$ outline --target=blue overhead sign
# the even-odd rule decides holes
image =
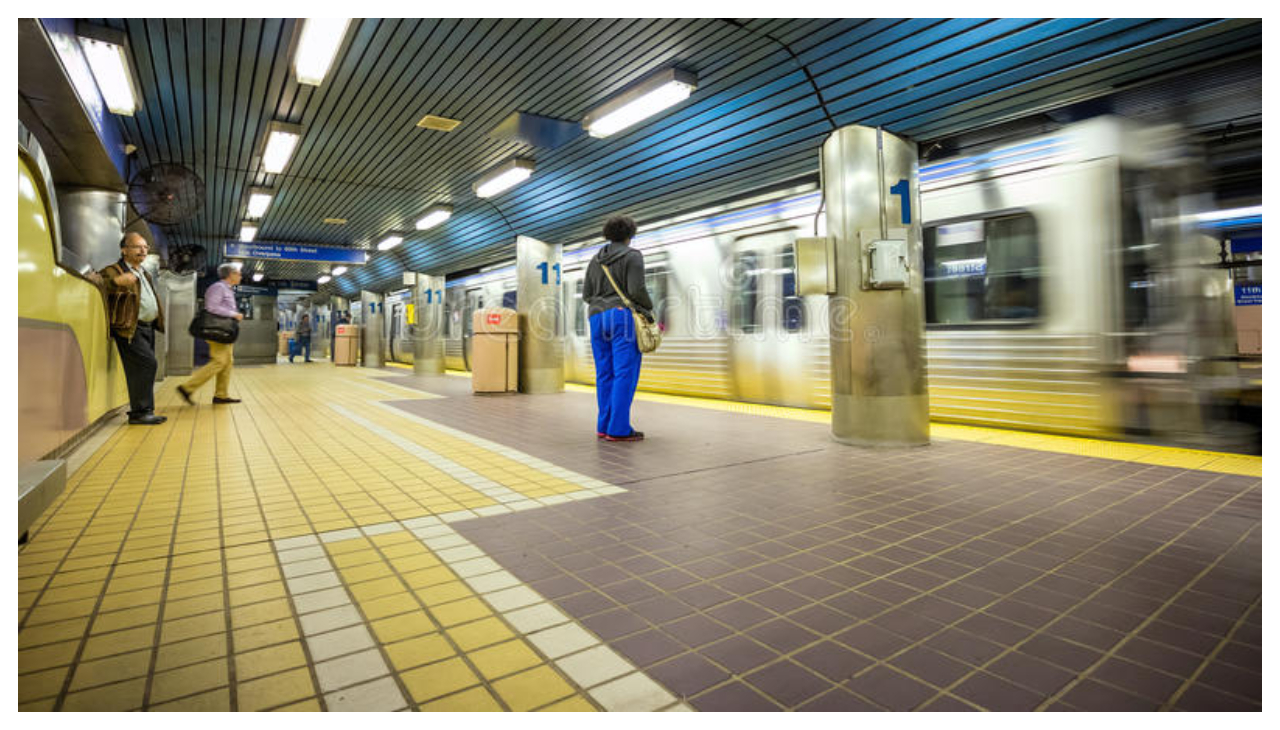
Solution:
[[[367,262],[368,252],[360,250],[299,244],[280,243],[276,244],[232,242],[225,243],[225,258],[247,258],[353,264],[363,264]]]
[[[1260,306],[1262,303],[1262,289],[1261,285],[1235,286],[1235,302],[1236,306]]]

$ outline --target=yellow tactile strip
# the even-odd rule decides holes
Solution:
[[[1262,477],[1262,457],[1181,448],[1118,442],[1086,438],[988,428],[937,422],[930,425],[932,436],[941,439],[997,444],[1032,450],[1067,454],[1248,476]],[[830,422],[830,411],[776,406],[645,392],[637,392],[637,400],[826,424]],[[594,387],[577,384],[566,384],[566,390],[594,394]],[[459,371],[449,371],[452,375],[467,376]]]
[[[483,518],[473,507],[527,503],[529,508],[623,491],[502,447],[485,455],[489,442],[368,404],[369,389],[343,386],[370,382],[364,373],[282,367],[237,370],[232,392],[246,401],[234,407],[178,406],[171,382],[158,389],[158,400],[171,421],[161,426],[120,428],[71,476],[67,490],[38,521],[19,556],[19,704],[21,709],[289,710],[350,709],[662,709],[676,700],[499,567],[449,528],[447,520]],[[377,645],[343,653],[332,635],[353,629],[371,631]],[[591,640],[561,655],[535,634],[553,631]],[[436,456],[450,473],[423,463],[420,455],[387,443],[387,435]],[[309,564],[324,558],[335,583],[319,587]],[[332,406],[359,413],[375,430],[335,415]],[[430,661],[430,646],[439,640],[453,653]],[[345,607],[333,604],[335,588],[345,596]],[[408,394],[382,388],[389,400]],[[512,499],[502,504],[483,487]]]

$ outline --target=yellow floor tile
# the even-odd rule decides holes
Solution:
[[[147,675],[151,659],[151,651],[147,649],[93,661],[80,661],[75,668],[70,687],[70,691],[77,691],[117,681]]]
[[[91,632],[97,634],[133,627],[145,624],[153,624],[157,621],[160,607],[158,603],[146,606],[107,613],[100,613],[95,619]]]
[[[224,606],[224,595],[219,592],[182,599],[166,601],[164,605],[164,619],[168,621],[208,613],[212,611],[220,611]]]
[[[401,671],[421,665],[431,663],[455,655],[454,649],[440,633],[434,633],[400,641],[386,645],[384,649],[396,669]]]
[[[430,702],[420,705],[420,710],[426,712],[494,712],[504,710],[500,704],[485,687],[476,687]]]
[[[22,629],[18,635],[18,645],[21,650],[41,645],[83,637],[89,622],[88,616],[47,624],[43,624]]]
[[[512,710],[519,712],[535,709],[575,693],[574,689],[550,667],[544,665],[492,683],[493,688]]]
[[[60,692],[70,669],[69,665],[51,669],[19,675],[18,680],[18,702],[28,702],[49,697],[56,697]]]
[[[577,696],[561,701],[540,709],[541,712],[596,712],[597,708],[581,696]]]
[[[227,584],[230,589],[242,588],[267,582],[280,582],[283,578],[278,569],[274,567],[268,567],[237,573],[229,573],[227,577]]]
[[[404,590],[404,586],[398,578],[392,577],[366,581],[348,586],[351,593],[361,603],[381,597],[398,593]]]
[[[226,631],[226,616],[221,610],[194,616],[163,621],[161,636],[161,643],[165,644],[169,643]]]
[[[149,711],[172,712],[230,712],[230,690],[225,687],[157,705],[153,703],[148,707]]]
[[[144,626],[106,634],[95,635],[89,638],[82,652],[81,661],[90,660],[151,647],[155,639],[155,626]]]
[[[318,700],[314,699],[310,699],[276,708],[272,711],[285,712],[318,712],[322,709]]]
[[[153,678],[149,700],[152,704],[159,703],[223,686],[229,684],[228,665],[225,657],[156,674]]]
[[[65,711],[127,711],[137,709],[142,706],[146,683],[145,677],[68,694],[61,709]]]
[[[542,663],[541,659],[523,640],[515,639],[507,642],[468,653],[467,658],[487,680],[494,680],[521,670],[529,669]]]
[[[277,599],[231,609],[231,615],[233,628],[240,629],[259,624],[271,622],[291,617],[293,614],[291,606],[287,599]]]
[[[373,620],[421,609],[421,605],[415,596],[407,592],[403,592],[382,597],[361,603],[361,609],[367,618]]]
[[[446,630],[450,637],[462,650],[467,652],[512,638],[515,634],[499,619],[493,616],[450,628]]]
[[[422,703],[446,695],[476,684],[480,681],[461,659],[454,658],[401,673],[401,679],[415,702]]]
[[[238,710],[243,711],[255,711],[293,703],[316,694],[308,669],[301,668],[246,682],[237,682]]]
[[[403,639],[436,631],[438,627],[425,613],[420,610],[415,612],[398,615],[372,622],[372,628],[379,641],[385,644],[395,642]]]
[[[283,670],[306,665],[306,658],[300,642],[288,643],[238,654],[235,659],[236,675],[238,680],[248,680]]]
[[[283,599],[289,597],[286,588],[283,582],[272,582],[229,591],[230,602],[232,606],[242,606],[272,599]]]
[[[242,629],[238,629],[233,632],[233,641],[237,652],[243,652],[288,641],[299,639],[297,627],[295,621],[291,618],[257,625]]]
[[[449,603],[474,596],[474,592],[469,589],[466,584],[456,580],[446,583],[426,587],[426,588],[414,591],[427,606],[435,606],[440,604]]]
[[[447,566],[440,566],[421,569],[410,572],[402,572],[403,580],[411,587],[416,589],[425,588],[457,580],[455,575]]]
[[[218,633],[210,635],[168,644],[162,644],[157,651],[155,670],[162,671],[226,656],[228,650],[226,633]]]
[[[443,626],[448,627],[486,617],[492,614],[487,604],[477,598],[466,598],[466,599],[435,605],[431,605],[431,601],[424,599],[431,606],[430,611],[433,617]],[[420,597],[423,592],[419,592]]]

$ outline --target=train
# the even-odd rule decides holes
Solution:
[[[980,152],[920,164],[930,417],[936,421],[1093,437],[1128,438],[1191,446],[1249,450],[1260,435],[1243,426],[1235,411],[1243,387],[1235,356],[1231,282],[1218,262],[1219,242],[1197,229],[1187,212],[1211,205],[1196,190],[1198,159],[1177,127],[1141,127],[1118,118],[1104,117],[1065,126],[1050,134],[998,144]],[[795,240],[825,233],[820,188],[808,182],[643,228],[631,244],[645,254],[646,282],[665,333],[661,349],[644,357],[640,390],[813,409],[830,409],[831,387],[827,298],[797,294]],[[444,319],[446,367],[470,369],[471,313],[480,307],[516,307],[516,271],[512,261],[446,281]],[[585,267],[604,241],[596,239],[563,246],[562,331],[566,382],[594,384],[587,307],[581,296]],[[407,321],[409,290],[386,294],[383,343],[388,361],[412,363],[413,326]]]

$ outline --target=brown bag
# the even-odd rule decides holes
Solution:
[[[662,334],[656,322],[651,322],[636,310],[634,306],[615,281],[609,269],[605,264],[601,263],[601,267],[613,287],[626,306],[632,311],[634,321],[638,348],[641,353],[647,353],[655,351],[661,343]]]

